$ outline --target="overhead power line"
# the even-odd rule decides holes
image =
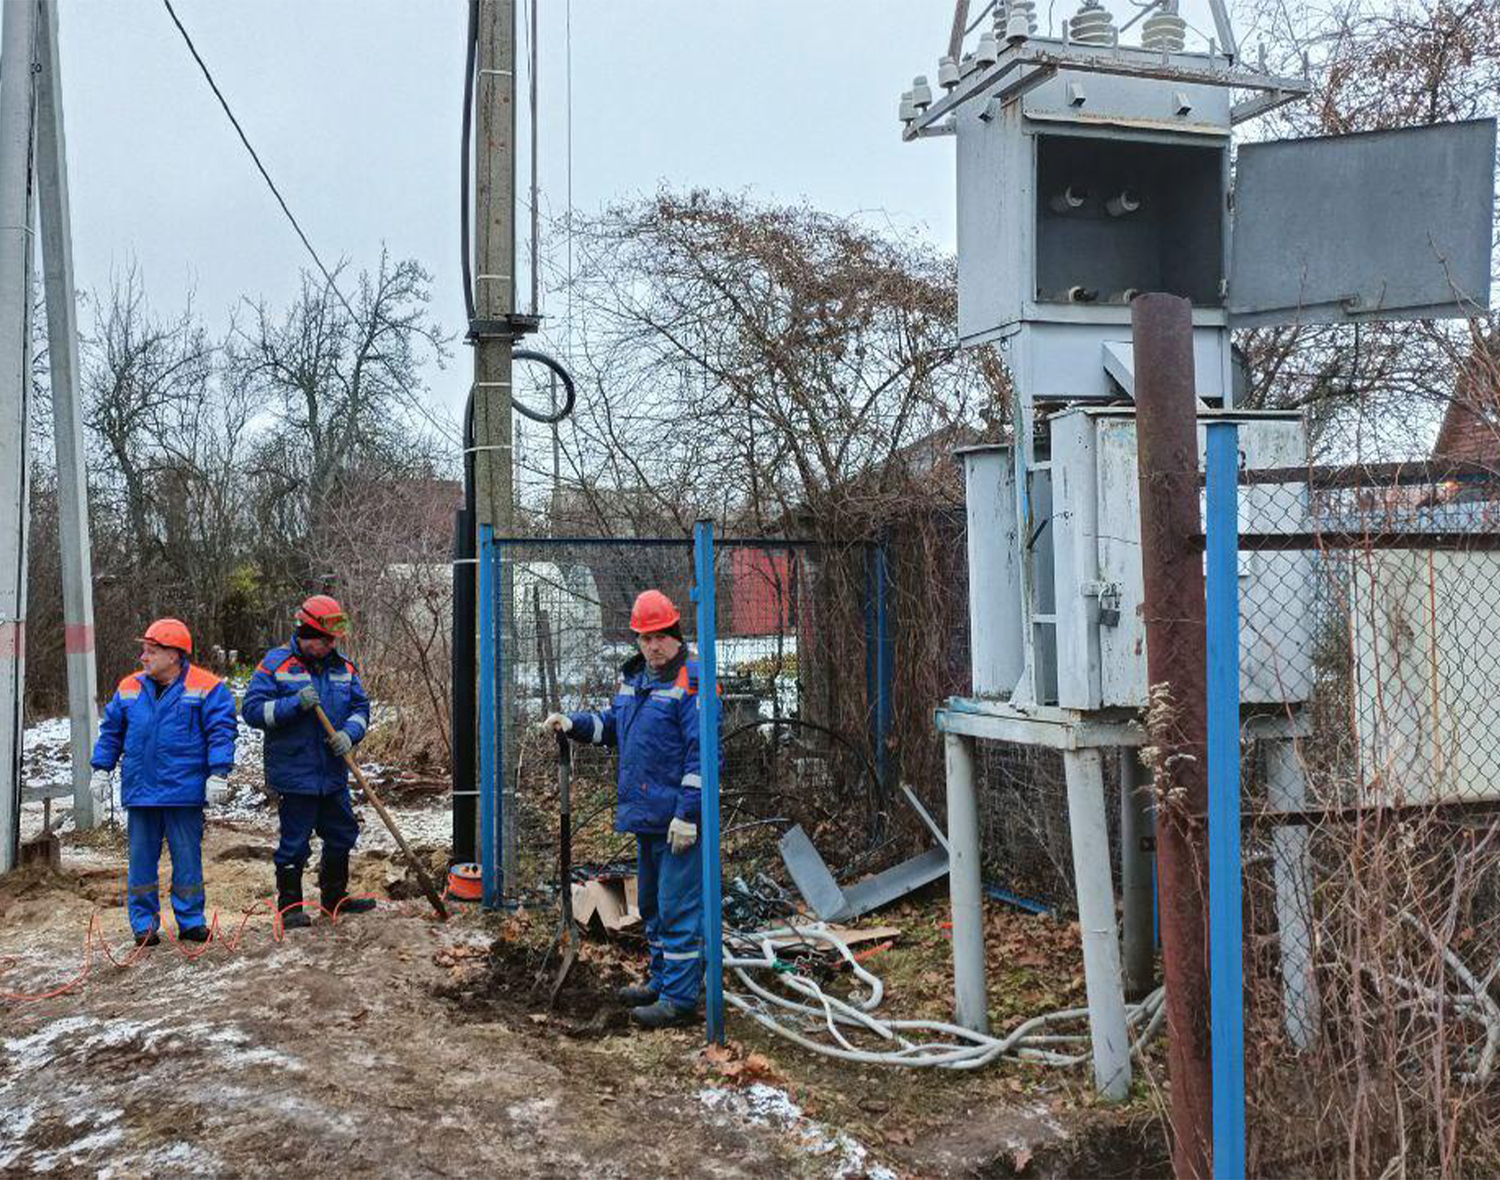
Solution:
[[[353,319],[358,317],[338,286],[333,275],[325,265],[300,225],[253,147],[185,27],[176,13],[170,0],[163,0],[163,4],[207,82],[246,150],[302,243],[328,284]]]

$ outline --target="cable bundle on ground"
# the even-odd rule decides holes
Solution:
[[[1069,1009],[1031,1018],[1001,1038],[984,1035],[941,1020],[884,1020],[873,1015],[884,994],[881,980],[863,967],[846,944],[824,923],[725,936],[725,968],[733,971],[749,994],[725,991],[724,1000],[767,1029],[811,1051],[831,1057],[866,1064],[957,1069],[979,1068],[1005,1056],[1055,1066],[1075,1066],[1087,1060],[1088,1032],[1052,1032],[1057,1026],[1087,1020],[1087,1008]],[[867,994],[854,1003],[829,995],[814,981],[777,955],[777,942],[823,943],[836,950]],[[1164,990],[1159,988],[1139,1003],[1126,1005],[1127,1025],[1134,1035],[1131,1052],[1137,1055],[1165,1021]],[[798,998],[776,993],[753,977],[751,972],[770,972],[775,982]],[[890,1046],[875,1049],[854,1041],[854,1037]]]

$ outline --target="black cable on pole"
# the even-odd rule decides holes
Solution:
[[[529,408],[512,395],[512,404],[519,413],[536,422],[549,425],[559,423],[571,414],[576,400],[576,392],[573,378],[565,366],[548,354],[528,349],[514,349],[512,355],[514,361],[534,361],[545,365],[562,381],[565,393],[563,404],[550,414],[544,414]]]
[[[176,13],[170,0],[163,0],[164,6],[241,141],[297,235],[329,285],[352,318],[358,318],[297,220],[254,149],[186,29]]]
[[[461,124],[460,201],[462,283],[471,341],[479,338],[480,325],[477,317],[471,255],[470,218],[470,200],[472,157],[472,126],[479,32],[479,0],[469,0],[463,106]],[[566,366],[548,354],[536,350],[513,349],[512,359],[534,361],[545,365],[562,381],[565,389],[564,404],[548,415],[535,411],[522,403],[512,394],[510,399],[513,407],[526,418],[545,425],[556,425],[572,414],[576,399],[575,383]],[[465,411],[466,433],[465,441],[466,459],[472,461],[472,437],[473,394],[472,388]],[[509,321],[499,321],[485,327],[499,328],[514,339],[525,327],[517,329],[515,321],[524,317],[511,316]],[[532,317],[530,328],[536,327],[537,317]]]

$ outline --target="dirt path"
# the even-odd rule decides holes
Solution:
[[[808,1153],[800,1137],[710,1110],[680,1062],[697,1051],[697,1038],[681,1032],[615,1039],[609,1050],[531,1026],[523,1014],[467,1011],[448,998],[455,967],[490,941],[482,918],[469,913],[444,928],[432,924],[414,903],[391,903],[373,914],[271,940],[268,918],[257,916],[234,954],[217,947],[191,963],[168,941],[125,971],[100,961],[77,991],[50,1001],[0,1006],[0,1173],[273,1175],[321,1169],[403,1175],[828,1175],[838,1167]],[[0,987],[25,991],[60,982],[76,971],[82,932],[98,907],[118,955],[124,942],[123,857],[94,849],[81,872],[70,854],[62,875],[15,875],[0,890],[0,951],[19,959]],[[215,828],[206,847],[210,908],[232,915],[270,892],[269,834]],[[365,859],[362,876],[366,888],[388,875],[389,865]]]

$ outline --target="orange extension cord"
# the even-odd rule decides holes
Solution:
[[[217,945],[229,953],[235,952],[243,939],[251,919],[263,911],[269,912],[273,918],[272,937],[278,944],[286,937],[283,919],[286,912],[301,907],[316,907],[336,925],[340,920],[339,911],[347,901],[368,897],[378,901],[374,895],[348,895],[330,911],[317,901],[303,900],[277,910],[269,901],[262,901],[245,911],[233,936],[221,934],[219,914],[215,911],[209,924],[209,938],[201,944],[186,943],[175,935],[172,940],[179,953],[188,961],[196,961]],[[118,970],[134,966],[151,947],[144,944],[133,946],[123,959],[117,958],[100,928],[100,912],[94,911],[84,933],[82,963],[79,973],[65,983],[48,991],[34,994],[0,991],[0,999],[20,1003],[35,1002],[56,998],[80,986],[89,976],[95,962],[95,950],[100,951]],[[15,956],[2,956],[0,960],[0,976],[10,972],[21,961]]]

